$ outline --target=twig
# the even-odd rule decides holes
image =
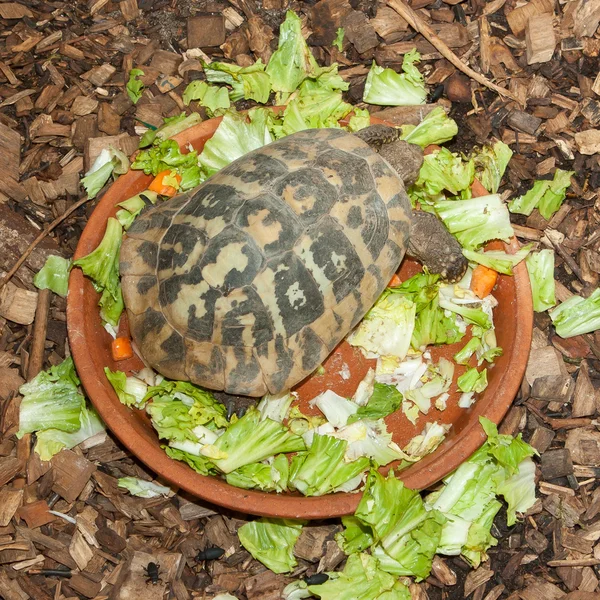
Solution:
[[[76,210],[90,200],[87,196],[70,207],[60,216],[50,223],[48,227],[41,232],[25,251],[22,256],[13,266],[0,281],[0,291],[4,286],[14,275],[41,241],[56,227],[72,214]]]
[[[458,69],[479,83],[495,91],[499,94],[514,100],[520,104],[519,98],[508,90],[493,83],[485,77],[468,66],[447,46],[431,28],[413,9],[408,6],[401,0],[387,0],[387,4],[400,15],[403,19],[407,21],[411,27],[420,33],[449,61]]]
[[[44,349],[46,338],[48,322],[48,315],[51,298],[51,291],[48,289],[43,289],[39,292],[33,328],[32,341],[27,371],[27,380],[30,381],[42,370],[44,357]],[[22,473],[24,473],[31,450],[31,434],[28,433],[18,440],[17,447],[17,456],[21,462]]]

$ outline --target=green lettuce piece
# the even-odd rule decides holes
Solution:
[[[162,446],[163,449],[170,458],[184,462],[194,470],[203,475],[215,475],[217,471],[210,459],[204,456],[199,456],[168,446]]]
[[[129,78],[126,87],[127,94],[134,105],[140,100],[144,88],[144,84],[137,78],[144,75],[144,71],[138,68],[130,69]]]
[[[290,94],[296,90],[307,77],[318,75],[320,69],[302,35],[300,18],[292,11],[287,11],[285,20],[280,27],[278,48],[271,56],[266,71],[270,78],[272,90],[279,93],[277,104],[284,102]]]
[[[374,60],[366,79],[363,97],[363,101],[369,104],[394,106],[407,105],[417,105],[425,103],[427,94],[423,77],[414,64],[420,61],[420,54],[414,49],[404,55],[402,67],[403,73],[398,73],[389,68],[379,67]]]
[[[214,429],[228,426],[225,406],[214,398],[213,394],[188,382],[179,381],[163,380],[159,385],[150,387],[143,400],[144,402],[152,399],[152,404],[148,405],[147,410],[153,417],[152,412],[158,412],[157,408],[153,409],[151,405],[161,401],[167,411],[169,402],[181,404],[186,408],[189,414],[189,420],[185,416],[183,420],[189,423],[189,430],[198,425],[205,425]],[[174,436],[163,436],[171,439],[181,440],[188,439],[195,441],[197,436],[193,435]],[[162,408],[157,417],[165,419]],[[177,415],[185,409],[176,409]],[[170,426],[167,422],[162,424]]]
[[[457,386],[461,392],[472,392],[481,393],[487,386],[487,369],[483,369],[480,373],[477,368],[473,367],[464,372],[457,380]]]
[[[121,209],[117,211],[116,216],[117,219],[125,230],[129,228],[135,219],[141,212],[145,208],[148,203],[155,204],[158,198],[158,193],[148,190],[145,191],[117,204]]]
[[[335,490],[362,473],[369,467],[370,462],[368,458],[362,457],[346,464],[344,458],[348,443],[345,439],[337,439],[331,436],[315,434],[311,445],[308,451],[296,465],[295,473],[290,472],[290,486],[296,489],[306,496],[320,496]]]
[[[507,525],[512,527],[516,522],[516,513],[528,510],[535,502],[535,465],[530,458],[525,458],[520,462],[514,475],[499,484],[497,490],[498,494],[502,495],[508,504],[507,513]]]
[[[460,156],[454,154],[444,147],[425,156],[423,164],[419,172],[419,176],[413,187],[423,189],[426,194],[433,197],[446,190],[455,195],[470,188],[475,175],[475,165],[473,160],[463,161]]]
[[[336,37],[333,41],[332,46],[337,48],[341,53],[343,49],[343,42],[345,34],[344,29],[345,28],[339,27],[336,31]]]
[[[480,151],[474,152],[471,155],[475,165],[477,177],[480,182],[489,193],[497,193],[501,183],[502,178],[513,153],[509,146],[501,141],[497,141],[492,145],[486,145]]]
[[[552,216],[560,207],[566,196],[566,190],[571,184],[571,177],[576,172],[557,169],[552,180],[539,180],[535,181],[533,187],[525,194],[508,203],[510,212],[527,215],[530,215],[533,209],[537,207],[540,213],[545,219],[549,220]]]
[[[336,540],[341,549],[348,555],[368,549],[373,544],[374,540],[371,527],[363,523],[355,516],[346,516],[342,518],[343,531],[336,535]]]
[[[190,413],[190,406],[180,400],[170,398],[167,396],[154,397],[152,401],[146,405],[146,410],[152,420],[152,424],[157,433],[160,438],[177,441],[190,440],[196,442],[197,438],[193,431],[194,427],[199,424],[195,420]]]
[[[478,252],[467,249],[463,249],[463,255],[470,261],[481,264],[498,272],[508,275],[513,275],[513,266],[515,266],[527,257],[533,246],[532,242],[520,248],[516,253],[512,254],[497,250],[484,252]]]
[[[444,517],[435,510],[427,510],[418,492],[407,488],[394,475],[392,470],[386,479],[378,471],[372,470],[369,475],[365,491],[355,514],[362,523],[369,526],[374,534],[374,538],[389,557],[401,566],[402,572],[394,574],[412,575],[420,579],[426,578],[429,574],[434,554],[440,538]]]
[[[370,115],[367,109],[354,108],[353,113],[350,117],[347,128],[349,131],[354,132],[358,131],[370,125]]]
[[[377,559],[365,553],[358,553],[350,555],[342,572],[328,573],[330,579],[323,584],[308,586],[308,590],[323,600],[410,600],[411,595],[408,587],[391,575],[382,569]]]
[[[143,498],[154,498],[162,496],[168,496],[171,491],[169,487],[161,485],[151,481],[144,480],[134,477],[124,477],[118,479],[118,487],[127,489],[131,495]]]
[[[439,304],[442,309],[458,314],[466,321],[487,330],[492,326],[492,323],[489,316],[480,308],[476,308],[465,304],[458,304],[440,293]]]
[[[53,292],[62,297],[66,297],[68,292],[68,280],[71,261],[62,257],[50,254],[47,258],[43,268],[34,276],[33,283],[39,289],[49,289]]]
[[[407,142],[418,145],[423,148],[432,145],[439,145],[453,138],[458,132],[458,127],[456,122],[448,116],[442,107],[436,107],[424,117],[422,121],[417,125],[403,125],[402,130],[401,139]]]
[[[497,540],[491,533],[491,528],[495,517],[502,506],[500,502],[492,499],[487,505],[479,517],[472,521],[468,530],[467,538],[462,548],[461,554],[465,557],[472,566],[476,568],[484,561],[488,559],[487,550],[491,547],[497,545]]]
[[[497,239],[508,241],[515,235],[511,225],[508,210],[497,194],[470,199],[451,201],[442,201],[435,204],[435,211],[442,220],[450,232],[455,235],[459,242],[464,248],[473,249],[490,240]]]
[[[205,144],[202,152],[199,157],[199,161],[207,174],[212,175],[233,161],[249,152],[273,141],[272,137],[267,126],[269,110],[260,108],[249,111],[248,116],[230,111],[225,113],[222,120],[214,134]]]
[[[183,101],[186,106],[193,101],[197,101],[199,105],[205,107],[213,115],[222,113],[222,111],[229,109],[231,104],[227,88],[218,86],[210,85],[204,81],[200,81],[196,80],[191,82],[186,88],[182,96]]]
[[[388,292],[402,294],[416,304],[416,312],[415,323],[411,340],[411,345],[416,351],[430,345],[450,344],[461,340],[465,333],[460,329],[455,318],[446,316],[445,312],[439,305],[439,274],[419,273],[394,288],[388,288]]]
[[[268,418],[261,420],[261,413],[254,407],[247,411],[243,417],[230,425],[226,431],[214,442],[214,447],[221,453],[225,454],[227,458],[216,458],[213,463],[224,473],[230,473],[243,466],[264,460],[277,454],[289,452],[298,452],[306,449],[302,438],[290,432],[288,428]]]
[[[458,352],[454,354],[453,358],[456,363],[462,365],[467,365],[470,359],[482,345],[481,339],[478,337],[472,337],[462,349]]]
[[[172,117],[168,117],[163,120],[163,125],[156,129],[148,129],[142,137],[139,144],[139,148],[144,148],[151,145],[157,140],[162,140],[170,138],[195,125],[202,121],[200,114],[195,112],[187,116],[183,113]]]
[[[585,299],[577,295],[570,297],[548,313],[555,327],[557,333],[560,337],[567,338],[595,331],[600,328],[600,288],[597,288],[589,297]]]
[[[526,264],[532,289],[533,307],[536,312],[543,312],[556,305],[555,291],[554,268],[554,251],[549,249],[544,249],[538,252],[529,254],[526,259]]]
[[[124,306],[121,289],[119,267],[119,257],[122,238],[122,228],[117,219],[110,217],[107,222],[106,230],[103,238],[98,247],[89,254],[72,262],[74,267],[80,267],[85,275],[90,278],[96,291],[101,294],[99,302],[101,319],[115,327],[118,323]]]
[[[23,397],[20,406],[18,439],[25,434],[46,429],[56,429],[70,433],[77,431],[80,427],[80,414],[85,401],[78,388],[79,383],[71,356],[60,364],[40,373],[33,379],[19,388],[19,392]]]
[[[174,170],[183,176],[183,172],[187,169],[198,169],[198,158],[197,151],[192,151],[185,154],[182,153],[178,144],[175,140],[165,139],[156,144],[147,150],[140,151],[130,168],[136,170],[143,170],[146,175],[151,174],[155,176],[168,169]]]
[[[100,191],[108,181],[113,173],[117,175],[126,173],[129,168],[129,160],[125,154],[120,150],[111,146],[101,151],[90,169],[81,180],[81,184],[84,188],[90,199],[93,199]]]
[[[297,564],[293,554],[293,548],[300,535],[305,522],[283,519],[273,519],[264,518],[247,523],[238,529],[238,535],[241,543],[244,547],[253,557],[275,573],[285,573],[291,571]]]
[[[271,82],[269,76],[265,71],[265,66],[260,59],[257,62],[247,67],[241,67],[238,65],[219,62],[212,62],[209,64],[204,64],[204,70],[208,81],[215,83],[225,83],[232,86],[233,90],[229,94],[232,101],[236,102],[242,99],[250,99],[265,105],[268,101],[271,89]]]
[[[50,428],[41,430],[36,432],[36,442],[34,450],[39,455],[41,460],[47,461],[63,449],[70,449],[74,447],[93,436],[105,430],[105,426],[93,408],[86,408],[85,403],[81,405],[81,411],[79,415],[79,420],[80,424],[79,429],[69,432],[60,429]]]
[[[284,454],[279,454],[270,461],[269,464],[259,463],[254,463],[245,465],[226,475],[226,479],[229,484],[246,489],[259,489],[265,491],[274,491],[281,492],[286,491],[289,474],[289,464],[287,458]]]
[[[133,406],[139,408],[144,402],[145,395],[146,395],[148,386],[142,381],[135,377],[128,377],[124,372],[120,371],[112,372],[108,367],[104,367],[104,371],[107,378],[111,384],[121,403],[127,406]]]
[[[397,410],[402,402],[402,395],[395,386],[375,382],[373,392],[366,405],[359,407],[357,412],[349,417],[348,423],[352,423],[360,419],[377,419],[385,417]]]
[[[357,328],[348,340],[351,345],[361,347],[364,351],[382,356],[393,355],[403,359],[409,350],[415,324],[416,305],[413,301],[400,294],[384,293],[362,320]]]

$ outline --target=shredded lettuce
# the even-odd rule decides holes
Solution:
[[[125,174],[129,168],[129,159],[125,156],[123,152],[111,146],[100,153],[90,169],[81,180],[81,184],[84,188],[90,199],[94,199],[108,181],[113,173],[118,174]]]
[[[363,457],[349,463],[345,463],[344,458],[348,444],[347,440],[337,439],[328,435],[315,434],[308,452],[299,454],[290,474],[290,486],[296,489],[306,496],[319,496],[334,491],[347,482],[364,472],[369,467],[369,458]]]
[[[473,367],[464,372],[457,380],[457,386],[461,392],[472,392],[481,393],[487,386],[487,369],[483,369],[480,373],[477,368]]]
[[[194,470],[203,475],[213,475],[217,473],[216,469],[210,459],[204,456],[197,456],[188,452],[169,446],[162,446],[163,449],[170,458],[184,462]]]
[[[53,292],[62,297],[66,297],[68,292],[68,280],[71,261],[62,257],[50,254],[47,258],[43,268],[34,276],[33,283],[39,289],[49,289]]]
[[[455,195],[469,189],[475,176],[475,164],[473,160],[463,161],[460,156],[451,152],[445,148],[441,148],[424,157],[423,164],[419,172],[419,176],[412,189],[420,189],[431,198],[435,198],[445,190]]]
[[[144,148],[151,145],[155,142],[170,138],[195,125],[203,120],[198,112],[194,112],[187,116],[183,113],[172,117],[168,117],[163,120],[163,125],[156,129],[148,129],[140,139],[139,148]]]
[[[509,210],[513,213],[528,215],[537,207],[540,213],[545,219],[549,220],[552,216],[560,207],[566,196],[566,190],[571,184],[571,177],[576,172],[557,169],[554,174],[553,180],[539,180],[535,181],[533,187],[525,194],[509,202]]]
[[[586,333],[590,333],[600,328],[600,288],[597,288],[589,297],[585,299],[580,296],[575,295],[569,298],[548,313],[556,329],[556,333],[561,337],[568,338]]]
[[[241,67],[238,65],[219,62],[212,62],[208,64],[204,63],[204,70],[208,81],[214,83],[224,83],[230,85],[233,89],[229,94],[231,101],[235,102],[242,99],[249,99],[254,100],[259,103],[264,104],[268,102],[271,89],[271,83],[269,75],[265,71],[265,66],[260,59],[257,62],[247,67]]]
[[[463,200],[436,202],[435,210],[450,232],[455,235],[459,242],[464,248],[473,249],[490,240],[497,239],[508,241],[515,235],[510,222],[508,210],[497,194]]]
[[[432,145],[438,145],[450,140],[458,133],[458,127],[456,122],[448,116],[443,108],[438,106],[426,115],[418,125],[403,125],[402,130],[401,139],[407,142],[418,145],[423,148]]]
[[[286,417],[290,408],[291,403],[296,399],[297,395],[288,391],[286,391],[274,396],[268,394],[263,397],[257,406],[257,410],[261,413],[261,420],[268,418],[281,423]]]
[[[395,386],[375,382],[372,393],[366,405],[359,407],[356,413],[349,417],[348,422],[352,423],[357,420],[362,419],[377,419],[385,417],[397,410],[402,402],[402,395]]]
[[[348,340],[351,345],[360,347],[366,352],[384,356],[391,355],[404,358],[409,350],[415,324],[416,304],[400,294],[383,294],[363,319]]]
[[[344,28],[340,27],[336,30],[336,37],[333,42],[332,46],[337,48],[341,53],[343,49],[343,42],[345,34]]]
[[[36,432],[36,442],[34,450],[39,454],[41,460],[49,461],[52,457],[63,449],[70,449],[105,430],[105,426],[97,414],[94,409],[86,407],[86,405],[82,403],[79,418],[80,425],[78,430],[69,432],[53,428],[44,429]]]
[[[532,253],[527,256],[526,261],[532,291],[533,303],[533,307],[536,312],[543,312],[556,305],[555,291],[554,268],[554,252],[549,249],[544,249],[536,253]]]
[[[427,94],[423,77],[414,64],[420,61],[420,54],[414,49],[404,55],[402,67],[403,73],[399,74],[391,69],[378,66],[374,60],[366,79],[363,97],[363,101],[369,104],[394,106],[407,105],[417,105],[425,103]]]
[[[275,573],[285,573],[290,571],[298,564],[293,554],[293,548],[301,533],[304,522],[294,520],[262,518],[258,520],[247,523],[238,529],[238,535],[242,545],[253,557]]]
[[[311,405],[316,405],[326,417],[328,423],[336,427],[342,427],[347,424],[351,416],[357,412],[358,406],[354,403],[340,396],[331,390],[327,390],[311,401]]]
[[[148,385],[142,380],[133,376],[127,376],[123,371],[118,371],[112,372],[108,367],[104,367],[104,371],[107,378],[111,384],[121,403],[127,406],[133,406],[141,409],[144,405],[144,400],[148,390]]]
[[[155,204],[158,198],[158,193],[148,190],[144,192],[136,195],[116,205],[120,207],[115,216],[125,230],[129,228],[135,219],[141,212],[146,207],[147,203]]]
[[[254,463],[242,466],[226,475],[226,479],[229,484],[246,489],[259,489],[263,491],[272,491],[281,492],[286,491],[289,477],[289,465],[287,457],[283,454],[280,454],[265,463]]]
[[[463,255],[470,261],[481,264],[498,272],[508,275],[513,275],[513,266],[515,266],[527,257],[533,246],[532,242],[522,247],[515,254],[509,254],[505,252],[494,250],[496,251],[478,252],[467,249],[463,249]]]
[[[127,489],[131,495],[143,498],[154,498],[162,496],[168,496],[171,491],[169,487],[161,485],[151,481],[148,481],[133,477],[124,477],[118,479],[118,487]]]
[[[126,87],[127,95],[128,95],[133,104],[137,104],[141,97],[144,87],[143,83],[137,78],[145,75],[143,70],[135,68],[130,70],[129,74],[129,78]]]
[[[501,183],[502,178],[513,153],[509,146],[501,141],[497,141],[492,145],[486,145],[480,150],[472,153],[472,158],[475,164],[477,177],[484,188],[490,193],[497,193]]]
[[[288,428],[273,420],[268,418],[261,420],[261,413],[255,408],[250,408],[243,417],[230,425],[227,429],[214,443],[214,448],[225,456],[221,458],[215,458],[212,462],[224,473],[229,473],[245,465],[258,462],[280,453],[293,452],[298,452],[306,449],[302,438],[290,432]]]
[[[114,218],[110,217],[107,222],[106,230],[103,238],[98,247],[89,254],[74,261],[73,266],[80,267],[85,275],[91,279],[95,290],[101,294],[99,302],[101,319],[115,327],[118,323],[120,316],[124,307],[119,274],[119,256],[122,238],[122,228],[119,222]]]
[[[323,600],[410,600],[411,596],[409,588],[395,577],[383,570],[375,557],[365,553],[359,553],[349,556],[343,571],[339,572],[329,573],[329,580],[322,584],[308,586],[308,590]]]
[[[231,105],[229,95],[228,88],[211,85],[203,81],[196,80],[191,82],[184,91],[182,98],[185,105],[189,105],[193,101],[197,101],[199,105],[207,108],[211,115],[215,115],[222,114],[223,111],[229,109]]]
[[[205,144],[202,152],[199,157],[199,161],[207,174],[212,175],[233,161],[249,152],[273,141],[267,126],[269,110],[259,108],[249,111],[247,116],[230,111],[225,113],[222,120],[214,134]]]

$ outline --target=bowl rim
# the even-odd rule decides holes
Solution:
[[[363,493],[338,493],[315,497],[295,496],[234,487],[218,476],[202,476],[182,462],[169,458],[163,450],[139,432],[139,425],[133,411],[119,402],[115,404],[116,395],[108,383],[102,369],[95,364],[87,342],[86,331],[90,326],[85,307],[84,298],[93,288],[80,269],[72,269],[69,278],[69,292],[67,298],[67,328],[71,351],[79,377],[89,399],[106,425],[127,449],[159,476],[178,488],[215,505],[238,512],[270,517],[305,519],[324,519],[354,514]],[[498,393],[490,399],[481,414],[498,425],[508,411],[521,384],[529,355],[533,326],[533,310],[530,283],[525,263],[521,262],[513,269],[514,287],[514,322],[518,324],[510,351],[510,359],[496,385]],[[465,426],[456,442],[441,447],[397,475],[409,488],[423,489],[437,482],[457,467],[482,445],[486,437],[476,418]],[[74,260],[88,253],[95,246],[89,247],[91,232],[97,229],[104,230],[110,212],[132,184],[148,182],[152,179],[141,171],[129,170],[112,184],[99,201],[82,232],[74,256]],[[214,132],[221,118],[204,121],[173,137],[182,147],[198,137]],[[514,252],[520,247],[514,237],[508,246]],[[372,116],[371,123],[392,124]],[[421,484],[424,477],[427,481],[426,485]]]

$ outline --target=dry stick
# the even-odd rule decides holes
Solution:
[[[37,238],[33,241],[23,254],[23,255],[0,281],[0,291],[4,286],[14,275],[39,243],[57,226],[81,206],[87,202],[90,198],[86,197],[73,205],[60,216],[50,223],[50,225],[39,234]]]
[[[493,83],[485,77],[468,66],[453,52],[418,14],[401,0],[387,0],[387,4],[400,15],[403,19],[407,21],[411,27],[421,34],[439,51],[441,55],[449,61],[458,69],[479,83],[495,91],[499,94],[514,100],[520,104],[519,98],[508,90]]]
[[[43,289],[39,291],[32,336],[32,342],[27,371],[27,380],[30,381],[42,370],[44,357],[44,352],[48,323],[48,314],[50,306],[51,296],[51,291],[48,289]],[[17,442],[17,456],[21,462],[21,470],[24,475],[31,450],[31,434],[27,433]],[[14,486],[19,487],[25,484],[24,478],[18,481],[16,479]]]

